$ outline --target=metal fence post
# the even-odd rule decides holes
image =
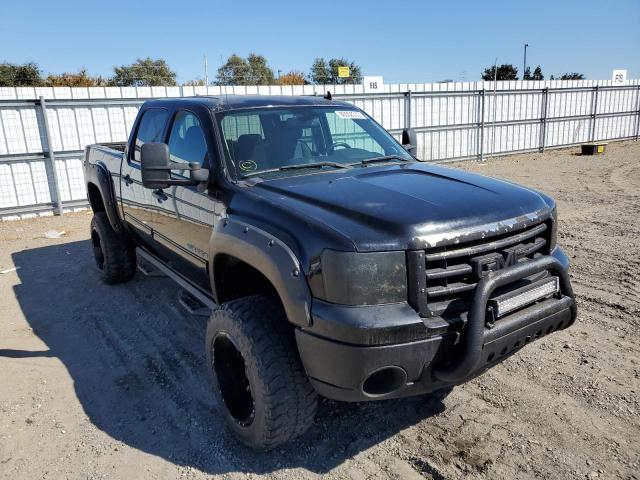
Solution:
[[[636,118],[636,128],[635,139],[637,142],[640,136],[640,85],[638,85],[637,93],[636,112],[637,113]]]
[[[592,114],[591,112],[592,120],[590,139],[590,143],[595,141],[595,135],[597,115],[598,101],[598,95],[599,87],[597,84],[594,88],[594,91],[592,101]]]
[[[479,161],[484,163],[484,126],[485,120],[484,122],[485,116],[485,89],[483,88],[480,92],[480,105],[479,134]]]
[[[548,87],[545,87],[542,91],[541,119],[540,132],[540,152],[544,152],[545,148],[546,140],[546,132],[547,116],[548,94]]]
[[[56,212],[58,215],[62,215],[63,211],[57,172],[55,156],[46,108],[46,102],[44,97],[40,95],[38,103],[41,109],[43,120],[46,145],[45,154],[46,152],[45,162],[48,178],[49,176],[49,189],[53,204],[54,203]]]
[[[412,124],[411,120],[412,110],[412,95],[411,90],[409,90],[404,94],[405,96],[405,122],[404,120],[405,127],[403,128],[411,128]]]

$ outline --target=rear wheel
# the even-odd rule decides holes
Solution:
[[[94,214],[91,224],[91,240],[94,258],[102,279],[105,283],[110,284],[125,282],[131,279],[135,273],[136,265],[136,258],[134,246],[130,239],[125,235],[117,233],[112,227],[105,212],[98,212]]]
[[[282,308],[278,301],[269,297],[258,295],[234,300],[226,303],[213,312],[207,326],[206,347],[208,365],[218,406],[228,426],[243,443],[253,448],[268,450],[286,442],[304,432],[312,425],[317,405],[317,395],[308,380],[299,359],[293,335]]]

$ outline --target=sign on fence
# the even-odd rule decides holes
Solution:
[[[350,76],[350,68],[346,66],[339,66],[338,69],[338,77],[341,78],[349,78]]]
[[[614,70],[612,74],[612,82],[615,84],[622,84],[626,81],[627,75],[627,70]]]
[[[378,93],[383,91],[383,85],[384,85],[382,76],[366,76],[363,78],[364,90],[365,93]]]

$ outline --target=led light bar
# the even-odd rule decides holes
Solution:
[[[551,277],[551,278],[543,280],[535,284],[531,287],[525,287],[516,291],[502,295],[489,301],[493,307],[496,318],[501,317],[524,306],[531,304],[541,299],[557,294],[559,291],[559,277]]]

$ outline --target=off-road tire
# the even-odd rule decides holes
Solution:
[[[229,428],[241,442],[254,449],[269,450],[302,434],[312,426],[317,406],[317,395],[306,376],[297,352],[293,329],[287,320],[281,305],[276,299],[261,295],[254,295],[230,301],[213,311],[206,329],[206,347],[207,363],[218,408]],[[240,372],[232,377],[238,388],[236,397],[231,394],[234,390],[229,383],[230,371]],[[248,384],[248,392],[253,404],[250,412],[246,392],[239,386]],[[239,364],[233,353],[233,349],[241,355],[243,362]],[[244,367],[245,378],[242,373],[242,363]]]
[[[91,239],[95,261],[103,281],[108,284],[112,284],[125,282],[131,279],[135,273],[136,269],[136,260],[135,249],[133,244],[128,236],[116,232],[112,227],[105,212],[98,212],[93,215],[90,228],[91,234]]]

